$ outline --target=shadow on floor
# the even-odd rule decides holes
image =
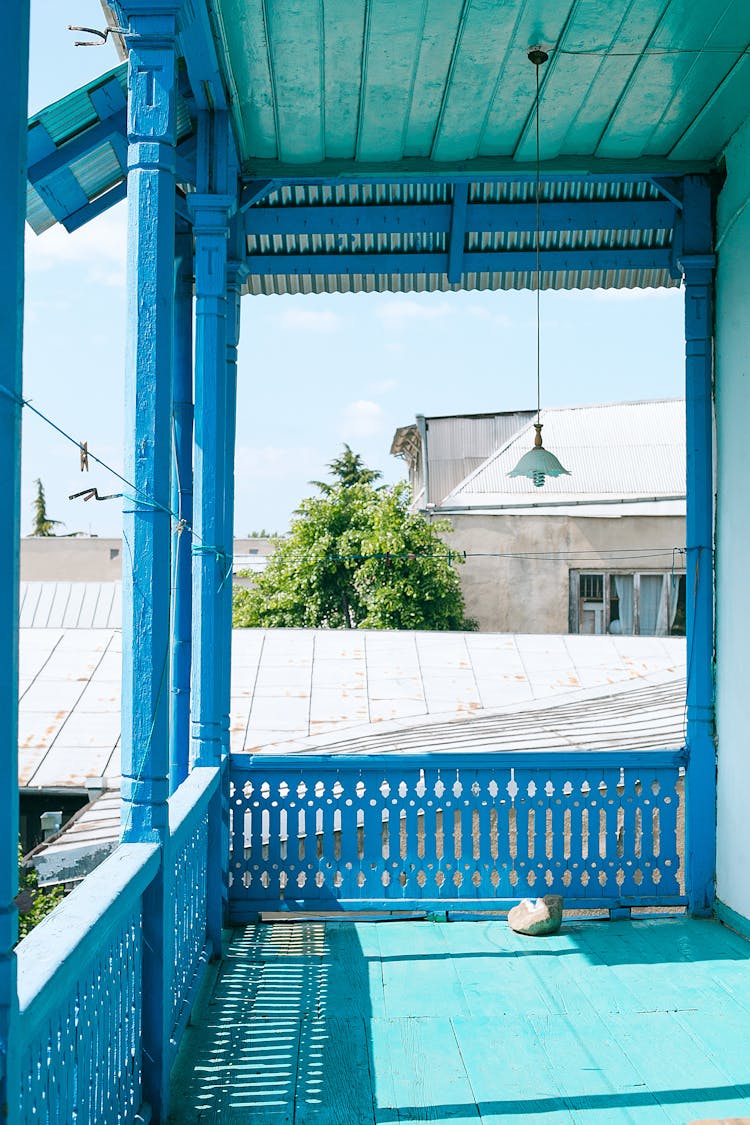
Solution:
[[[555,939],[521,939],[501,923],[307,923],[252,926],[234,931],[220,966],[207,985],[173,1072],[172,1125],[383,1125],[404,1121],[447,1121],[508,1125],[513,1122],[636,1122],[641,1125],[750,1114],[750,945],[713,922],[684,920],[568,924]]]

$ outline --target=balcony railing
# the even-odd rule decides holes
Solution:
[[[219,769],[205,767],[194,771],[169,801],[169,828],[162,865],[158,843],[123,844],[18,946],[20,1097],[19,1122],[77,1122],[92,1125],[149,1120],[150,1110],[143,1097],[150,1087],[164,1087],[204,969],[213,951],[208,935],[207,911],[210,837],[221,812],[218,800]],[[153,942],[154,915],[157,895],[169,907],[160,928],[165,940]],[[149,1026],[165,1029],[156,1050],[144,1051]]]
[[[232,755],[231,786],[230,918],[239,923],[261,911],[312,904],[319,909],[357,907],[497,908],[525,896],[559,892],[573,908],[686,904],[684,861],[684,752],[650,752],[463,755],[423,757],[279,758]]]

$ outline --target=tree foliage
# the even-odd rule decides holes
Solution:
[[[392,487],[373,486],[380,474],[368,469],[346,445],[344,455],[330,463],[333,482],[319,484],[323,495],[302,501],[288,537],[279,541],[267,567],[248,589],[234,590],[234,625],[240,627],[306,627],[400,629],[460,629],[476,627],[466,619],[458,575],[453,564],[463,560],[447,549],[439,534],[452,529],[447,521],[428,522],[423,516],[409,512],[410,488],[403,482]]]
[[[31,535],[35,537],[48,537],[55,536],[54,527],[61,525],[61,521],[52,519],[47,515],[45,494],[41,480],[37,479],[35,483],[37,487],[37,493],[32,503],[34,515]]]
[[[19,842],[18,855],[18,871],[19,893],[16,899],[19,911],[19,940],[23,939],[64,897],[63,887],[56,887],[46,890],[39,888],[37,874],[33,867],[24,866],[22,849]]]
[[[361,456],[353,452],[349,445],[345,443],[343,455],[334,459],[327,465],[334,479],[334,483],[317,481],[310,482],[318,487],[325,496],[330,496],[337,486],[349,487],[356,484],[370,485],[383,476],[378,470],[371,469],[365,465]]]

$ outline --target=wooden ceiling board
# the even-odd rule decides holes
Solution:
[[[541,76],[542,159],[570,163],[571,170],[605,160],[628,166],[651,159],[714,162],[746,112],[750,82],[746,62],[750,31],[750,4],[742,0],[440,0],[215,0],[214,10],[245,172],[267,171],[264,160],[340,175],[342,165],[396,167],[402,160],[424,160],[447,167],[480,158],[524,166],[533,163],[535,75],[526,53],[539,43],[551,53]]]

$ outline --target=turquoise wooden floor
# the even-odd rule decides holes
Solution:
[[[555,939],[523,939],[511,933],[504,922],[279,924],[235,930],[223,961],[208,983],[193,1026],[189,1027],[173,1076],[173,1123],[347,1125],[418,1121],[466,1123],[671,1122],[750,1115],[750,945],[715,922],[680,919],[661,920],[569,923]]]

